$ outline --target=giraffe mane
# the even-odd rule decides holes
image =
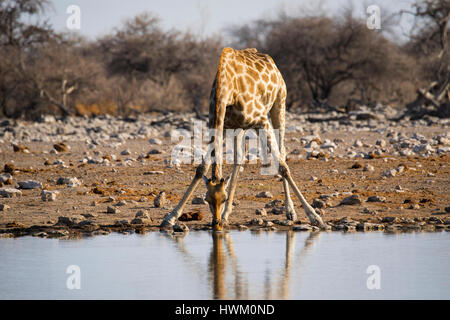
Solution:
[[[224,56],[228,53],[233,51],[235,49],[233,49],[229,47],[225,47],[222,51],[219,61],[219,64],[216,79],[217,79],[216,84],[216,98],[215,105],[216,103],[215,109],[216,115],[218,110],[217,110],[219,103],[219,96],[221,84],[221,81],[220,81],[223,68],[224,58]]]

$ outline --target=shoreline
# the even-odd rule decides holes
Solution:
[[[0,226],[0,239],[5,238],[15,238],[29,236],[43,238],[74,239],[85,237],[108,235],[112,233],[116,233],[125,235],[134,234],[145,234],[151,232],[160,232],[175,236],[183,236],[191,232],[200,232],[202,231],[213,232],[211,225],[205,225],[197,224],[188,229],[182,231],[166,230],[161,230],[157,225],[134,225],[130,224],[98,225],[94,224],[76,225],[70,227],[58,225],[50,226],[40,226],[36,225],[27,227],[11,223],[12,224]],[[257,226],[250,224],[228,225],[223,232],[236,231],[265,232],[339,232],[348,233],[359,232],[363,233],[368,232],[400,233],[423,232],[437,232],[450,231],[450,220],[443,221],[433,216],[431,219],[419,219],[414,223],[373,223],[346,219],[338,221],[327,222],[328,230],[323,230],[305,223],[296,223],[291,226],[280,225],[274,222],[269,226]]]

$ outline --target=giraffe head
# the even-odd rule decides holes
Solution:
[[[222,178],[213,180],[208,178],[204,176],[203,178],[207,189],[206,198],[204,199],[208,202],[213,218],[212,223],[214,231],[223,231],[223,223],[221,219],[221,216],[224,209],[225,203],[227,199],[227,191],[229,179]]]

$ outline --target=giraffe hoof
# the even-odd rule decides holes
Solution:
[[[297,215],[295,211],[293,210],[287,210],[286,215],[287,220],[293,221],[297,221]]]
[[[294,212],[294,214],[287,214],[286,216],[287,220],[291,221],[295,221],[293,222],[297,221],[297,216]]]

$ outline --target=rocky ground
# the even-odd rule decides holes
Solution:
[[[0,122],[0,161],[2,172],[0,176],[0,237],[31,235],[41,237],[69,237],[104,234],[114,231],[127,233],[157,230],[163,218],[179,201],[194,175],[195,166],[171,161],[171,152],[178,142],[172,142],[177,127],[192,131],[192,115],[177,115],[164,116],[143,115],[136,118],[119,119],[107,116],[92,118],[72,118],[57,120],[51,116],[44,117],[40,123],[6,120]],[[406,118],[398,122],[390,121],[395,115],[393,110],[379,106],[375,111],[362,110],[351,114],[304,115],[288,114],[286,142],[288,153],[288,163],[300,189],[306,198],[318,211],[331,230],[354,231],[384,230],[388,232],[405,231],[450,231],[450,146],[449,119],[428,118],[412,121]],[[261,165],[250,163],[240,175],[229,227],[244,230],[316,230],[308,222],[301,206],[293,195],[299,221],[291,222],[286,220],[282,203],[284,198],[282,184],[279,177],[260,175]],[[210,229],[211,214],[203,199],[206,188],[202,184],[194,199],[190,199],[181,220],[172,232]],[[223,172],[229,174],[232,166],[226,165]]]

